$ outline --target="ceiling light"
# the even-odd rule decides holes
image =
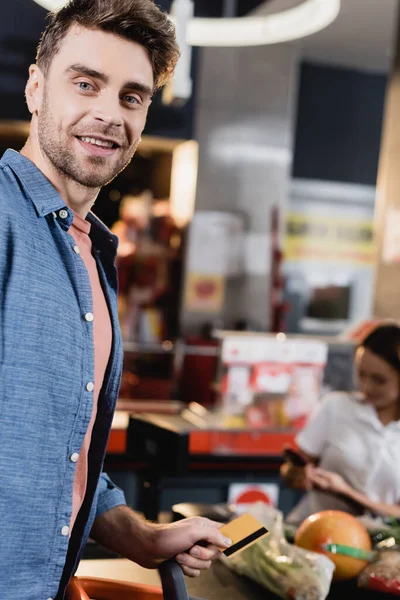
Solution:
[[[190,45],[197,46],[221,46],[225,47],[265,45],[291,41],[302,38],[322,30],[334,21],[340,12],[340,0],[305,0],[301,4],[293,8],[269,15],[262,15],[234,18],[194,18],[188,23],[187,40]]]
[[[35,2],[46,9],[50,11],[55,11],[59,9],[67,3],[67,1],[65,0],[35,0]]]
[[[333,22],[339,14],[341,2],[340,0],[304,0],[301,4],[291,9],[268,15],[260,15],[232,18],[192,18],[189,22],[187,28],[187,42],[193,46],[221,46],[225,47],[265,45],[291,41],[302,38],[315,33],[323,29]],[[34,0],[48,10],[57,10],[66,4],[66,0]]]

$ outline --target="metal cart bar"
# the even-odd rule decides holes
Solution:
[[[183,573],[178,564],[174,560],[170,560],[163,563],[159,568],[159,572],[162,584],[164,600],[189,600],[185,581]]]
[[[188,596],[186,585],[183,573],[180,567],[175,560],[168,560],[161,564],[159,568],[159,572],[162,584],[164,600],[204,600],[204,599]]]

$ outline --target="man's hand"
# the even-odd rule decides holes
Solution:
[[[346,496],[348,496],[351,494],[352,490],[351,486],[346,482],[342,476],[336,473],[332,472],[319,468],[315,468],[311,476],[312,481],[314,486],[319,489],[325,491]]]
[[[192,517],[169,525],[155,526],[153,537],[153,543],[150,553],[154,558],[155,562],[159,563],[174,556],[185,574],[192,577],[199,575],[200,571],[209,568],[213,559],[221,554],[220,548],[228,548],[231,542],[220,533],[221,524],[202,517]]]
[[[199,575],[200,571],[209,568],[213,559],[220,555],[220,548],[229,547],[230,543],[219,531],[222,524],[200,517],[194,517],[166,525],[155,524],[146,521],[126,506],[119,506],[104,513],[96,519],[91,532],[91,537],[104,546],[146,568],[156,568],[167,559],[175,558],[180,565],[185,575],[193,577]]]

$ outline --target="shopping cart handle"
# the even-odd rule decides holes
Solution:
[[[189,600],[183,572],[175,560],[168,560],[161,564],[159,568],[159,572],[162,584],[164,600]]]
[[[159,572],[162,584],[164,600],[189,600],[185,581],[183,573],[180,567],[175,560],[168,560],[161,564],[159,568]]]
[[[183,572],[181,568],[175,560],[171,559],[161,564],[159,568],[159,574],[161,579],[163,592],[164,600],[203,600],[205,599],[188,596],[186,585]]]

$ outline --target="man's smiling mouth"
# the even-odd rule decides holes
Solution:
[[[77,136],[77,138],[81,141],[92,144],[92,145],[101,147],[109,149],[115,149],[119,147],[118,143],[111,140],[102,140],[102,139],[89,136]]]

